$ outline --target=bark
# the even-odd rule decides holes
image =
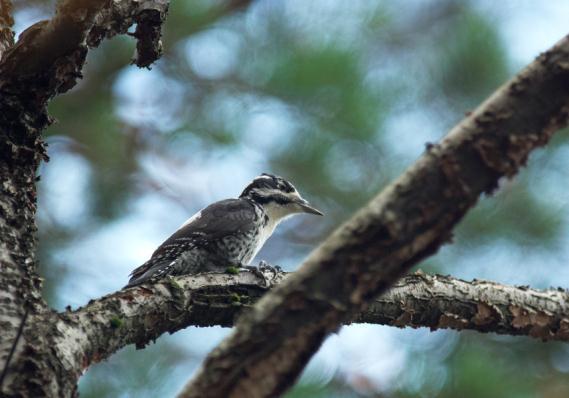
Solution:
[[[207,357],[202,368],[183,390],[181,397],[272,397],[280,395],[293,384],[305,365],[327,336],[367,307],[374,297],[383,292],[413,265],[436,252],[441,245],[450,240],[452,228],[476,202],[481,193],[492,193],[501,177],[513,177],[525,163],[531,150],[546,144],[556,130],[566,125],[569,117],[569,36],[541,55],[513,79],[503,86],[454,128],[440,144],[428,145],[426,152],[416,163],[320,245],[309,257],[298,272],[261,299],[253,309],[239,319],[231,335]]]
[[[143,348],[164,333],[173,333],[189,326],[232,326],[235,320],[271,288],[279,284],[292,274],[265,272],[266,281],[249,272],[243,272],[238,275],[218,274],[205,274],[166,279],[153,285],[148,285],[122,290],[93,301],[84,307],[58,314],[48,312],[36,318],[34,326],[51,335],[51,349],[63,373],[76,382],[90,365],[105,359],[127,345],[134,344],[139,348]],[[508,286],[486,281],[467,282],[447,276],[433,275],[418,272],[402,279],[395,286],[373,301],[366,311],[355,317],[353,322],[389,325],[399,327],[428,327],[432,330],[446,328],[515,335],[525,335],[546,340],[569,341],[569,295],[565,290],[553,289],[542,291],[521,287]]]
[[[420,272],[406,276],[396,283],[387,292],[375,299],[367,309],[355,317],[354,322],[361,323],[374,323],[402,327],[428,327],[432,330],[448,328],[458,330],[475,330],[479,332],[515,335],[526,335],[546,341],[552,340],[569,341],[569,293],[563,289],[534,290],[526,286],[509,286],[490,281],[476,280],[469,282],[443,275],[428,275]]]
[[[268,290],[292,275],[264,273],[270,284],[249,272],[243,272],[236,276],[224,274],[204,274],[170,279],[154,284],[122,290],[93,301],[81,309],[60,314],[56,324],[60,334],[54,341],[58,351],[66,353],[65,362],[71,372],[82,371],[91,364],[105,359],[126,345],[135,344],[140,349],[164,333],[172,333],[189,326],[232,326],[239,315],[248,310]],[[354,322],[389,325],[400,327],[428,327],[433,330],[447,328],[514,335],[526,335],[545,340],[569,341],[569,295],[566,291],[554,289],[542,291],[521,287],[508,286],[488,281],[476,281],[468,282],[447,276],[431,275],[418,272],[402,279],[372,303],[366,310],[354,318]]]
[[[48,158],[40,134],[51,122],[47,112],[47,103],[52,97],[73,87],[81,73],[88,47],[96,45],[104,38],[123,33],[136,21],[144,27],[152,26],[136,36],[146,50],[139,53],[135,61],[146,65],[154,54],[146,49],[159,44],[159,33],[156,29],[157,21],[164,21],[168,3],[164,0],[110,2],[106,0],[66,0],[59,3],[54,18],[35,24],[22,33],[17,43],[12,45],[10,1],[0,0],[2,7],[0,14],[0,52],[4,52],[0,64],[0,182],[0,260],[1,266],[0,285],[0,390],[3,396],[71,396],[76,389],[78,371],[70,373],[51,349],[58,330],[49,328],[55,324],[56,315],[51,313],[41,297],[41,281],[36,272],[35,249],[36,170],[41,160]]]
[[[14,33],[12,29],[14,22],[12,15],[12,5],[11,0],[0,0],[0,61],[4,52],[14,44]]]
[[[249,309],[267,290],[279,284],[292,274],[265,272],[266,281],[249,272],[243,272],[238,275],[218,274],[205,274],[164,280],[158,283],[122,290],[93,301],[84,307],[58,314],[47,312],[35,319],[34,326],[50,336],[51,349],[63,373],[75,382],[90,365],[105,359],[127,345],[134,344],[139,348],[143,348],[164,333],[172,333],[189,326],[232,326],[236,318]],[[353,322],[389,325],[399,327],[428,327],[432,330],[447,328],[514,335],[526,335],[545,340],[569,341],[569,295],[565,290],[553,289],[542,291],[521,287],[508,286],[486,281],[467,282],[447,276],[432,276],[418,272],[402,279],[393,288],[374,300],[367,310],[354,318]],[[32,356],[39,360],[51,360],[43,356]]]

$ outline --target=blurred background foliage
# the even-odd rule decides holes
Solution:
[[[237,195],[250,179],[264,171],[286,176],[328,215],[322,219],[301,216],[283,225],[258,256],[292,271],[318,242],[421,154],[426,143],[435,141],[516,71],[567,33],[568,7],[565,1],[370,1],[258,1],[241,8],[221,1],[175,0],[164,28],[164,56],[148,71],[128,65],[135,45],[129,36],[113,38],[89,53],[84,79],[71,92],[54,100],[49,110],[59,120],[45,133],[52,161],[42,166],[38,220],[41,263],[47,301],[57,308],[79,305],[124,286],[130,271],[145,260],[157,246],[191,214],[210,202]],[[354,325],[329,338],[288,397],[569,397],[569,348],[562,344],[546,344],[529,339],[444,331],[404,330],[372,325]],[[419,267],[430,272],[449,273],[462,278],[484,278],[512,284],[569,286],[567,189],[568,131],[561,132],[546,149],[534,154],[528,167],[513,181],[503,181],[495,196],[483,199],[458,227],[454,243]],[[190,329],[163,338],[143,351],[126,348],[106,362],[92,367],[80,381],[82,397],[142,397],[173,396],[208,352],[228,331],[222,328]],[[53,0],[16,0],[18,31],[53,13]]]

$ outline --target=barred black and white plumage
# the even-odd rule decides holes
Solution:
[[[292,184],[281,177],[268,174],[263,174],[253,180],[237,199],[227,199],[212,204],[197,213],[187,221],[155,251],[150,259],[132,272],[130,281],[126,287],[132,286],[169,275],[182,275],[213,271],[221,272],[231,265],[239,267],[248,265],[272,233],[279,222],[292,215],[302,213],[323,214],[301,197]]]

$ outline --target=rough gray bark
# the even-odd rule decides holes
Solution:
[[[238,315],[247,310],[268,290],[264,281],[249,272],[242,272],[238,275],[205,274],[168,279],[158,283],[119,291],[94,301],[76,311],[61,313],[56,325],[61,334],[54,340],[58,351],[65,352],[69,371],[83,370],[92,363],[105,359],[126,345],[135,344],[140,349],[166,332],[172,333],[189,326],[232,326]],[[432,330],[446,328],[515,335],[526,335],[545,340],[569,341],[569,295],[566,291],[554,289],[542,291],[521,287],[508,286],[486,281],[467,282],[447,276],[429,275],[418,272],[400,279],[389,291],[372,301],[367,310],[355,317],[353,322],[389,325],[400,327],[428,327]],[[292,274],[265,272],[266,277],[271,280],[271,289]]]
[[[164,333],[172,333],[189,326],[232,326],[237,317],[252,306],[267,290],[264,280],[248,272],[243,272],[238,275],[218,274],[206,274],[169,279],[153,284],[122,290],[92,301],[84,307],[58,314],[48,312],[35,318],[34,325],[43,332],[53,335],[50,341],[53,356],[70,379],[76,381],[91,364],[104,360],[123,347],[134,344],[141,349]],[[368,309],[354,318],[353,322],[389,325],[399,327],[428,327],[433,330],[447,328],[514,335],[526,335],[546,340],[569,341],[569,295],[566,291],[554,289],[543,291],[503,285],[487,281],[468,282],[446,276],[432,276],[419,272],[401,279],[394,287],[372,302]],[[281,282],[291,274],[265,272],[266,278],[271,281],[270,289]],[[51,360],[44,355],[35,359]]]
[[[238,275],[218,274],[205,274],[164,280],[158,283],[122,290],[92,301],[84,307],[58,314],[47,312],[35,318],[33,324],[43,332],[52,335],[50,340],[52,357],[33,355],[34,359],[48,361],[56,360],[61,372],[67,374],[70,380],[77,380],[91,364],[104,360],[123,347],[134,344],[141,349],[164,333],[172,333],[189,326],[231,326],[243,310],[247,311],[267,290],[266,282],[250,272],[243,272]],[[389,325],[399,327],[428,327],[433,330],[447,328],[514,335],[526,335],[545,340],[569,341],[569,295],[566,291],[554,289],[543,291],[503,285],[487,281],[468,282],[446,276],[432,276],[417,272],[402,279],[392,288],[374,301],[367,310],[354,318],[353,322]],[[279,284],[291,274],[265,272],[266,278],[271,281],[270,288]]]
[[[481,193],[492,193],[501,177],[512,177],[524,165],[531,150],[545,144],[556,130],[567,125],[569,114],[569,36],[541,55],[513,79],[503,86],[454,128],[440,144],[428,146],[425,154],[408,170],[335,232],[312,253],[298,272],[261,299],[255,307],[241,318],[230,336],[207,357],[202,368],[183,390],[180,397],[273,397],[281,394],[294,383],[301,371],[327,335],[352,318],[356,313],[364,311],[374,297],[383,292],[414,264],[437,251],[442,244],[450,240],[452,228],[476,202]]]
[[[10,1],[0,0],[2,7],[0,14],[0,52],[4,52],[0,64],[0,182],[0,284],[0,390],[4,396],[71,396],[76,389],[77,372],[69,374],[58,357],[51,352],[52,343],[58,331],[48,327],[55,322],[43,322],[52,315],[41,297],[41,281],[36,272],[35,255],[35,221],[36,193],[35,189],[36,171],[41,160],[48,158],[40,134],[51,122],[47,112],[47,103],[52,97],[73,87],[80,76],[89,44],[96,45],[104,38],[125,32],[135,20],[145,26],[164,21],[168,3],[164,0],[110,2],[106,0],[67,0],[59,2],[56,14],[51,20],[39,22],[23,32],[16,44],[12,45]],[[149,35],[138,35],[139,43],[144,42],[144,48],[159,44],[159,35],[155,29],[149,29]],[[152,56],[151,51],[140,52],[137,61],[145,65]]]
[[[509,286],[490,281],[476,280],[469,282],[447,276],[431,275],[418,272],[404,277],[393,285],[388,291],[371,302],[367,310],[357,315],[353,321],[359,323],[374,323],[400,327],[428,327],[432,330],[448,328],[458,330],[472,330],[512,335],[526,335],[546,341],[550,340],[569,341],[569,293],[563,289],[536,290],[523,286]]]
[[[0,61],[4,52],[14,44],[14,33],[12,29],[14,22],[12,15],[12,5],[11,0],[0,0]]]

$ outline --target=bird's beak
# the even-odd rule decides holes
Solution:
[[[300,208],[302,212],[318,215],[323,216],[324,214],[320,211],[312,206],[304,199],[300,198],[296,203]]]

